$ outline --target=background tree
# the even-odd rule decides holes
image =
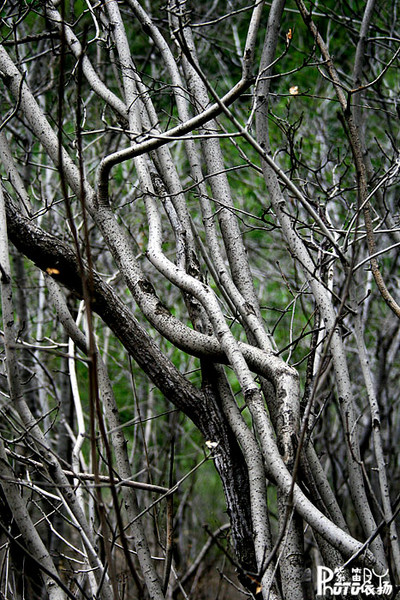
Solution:
[[[398,284],[399,235],[398,72],[397,2],[271,2],[166,2],[10,2],[2,3],[0,62],[2,117],[0,128],[0,255],[3,332],[0,461],[1,594],[7,598],[239,598],[244,596],[292,600],[314,598],[318,565],[341,570],[349,581],[351,567],[368,567],[391,584],[395,598],[400,572],[400,557],[396,521],[399,503],[398,351],[400,343]]]

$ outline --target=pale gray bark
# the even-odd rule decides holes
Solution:
[[[69,481],[63,472],[57,459],[52,452],[45,437],[36,420],[33,416],[26,402],[19,382],[20,378],[16,356],[14,351],[10,356],[8,362],[8,379],[10,387],[10,394],[13,400],[13,405],[21,420],[27,435],[34,444],[38,453],[43,456],[47,472],[53,481],[55,487],[59,486],[65,502],[85,536],[86,547],[90,564],[94,567],[98,583],[102,581],[102,567],[98,557],[92,533],[74,494],[70,489]],[[16,337],[14,327],[10,273],[8,258],[5,211],[2,190],[1,193],[1,202],[2,216],[0,220],[2,229],[0,238],[2,242],[2,254],[0,260],[3,269],[2,276],[8,288],[3,291],[3,317],[5,321],[6,347],[11,348],[16,344]],[[108,586],[107,580],[103,580],[100,596],[106,600],[111,599],[111,591]]]
[[[112,446],[114,450],[118,476],[122,480],[130,480],[132,474],[129,462],[125,437],[118,416],[118,410],[111,384],[108,376],[107,369],[98,348],[96,348],[96,360],[98,383],[102,402],[111,435]],[[161,591],[160,584],[146,540],[145,531],[141,521],[137,518],[140,512],[136,495],[133,487],[123,486],[124,505],[131,528],[135,548],[150,597],[155,600],[165,597]],[[57,283],[49,277],[47,282],[58,317],[69,336],[85,354],[89,355],[89,348],[84,334],[80,331],[70,313]],[[111,484],[115,486],[118,480]],[[114,468],[110,464],[108,469]]]
[[[30,477],[36,468],[62,499],[63,509],[42,519],[55,525],[57,538],[62,540],[62,530],[75,533],[74,560],[83,559],[79,583],[108,600],[118,594],[114,567],[123,553],[140,593],[143,581],[151,598],[162,600],[168,582],[154,556],[163,553],[164,532],[150,532],[134,491],[141,487],[163,496],[167,488],[129,480],[136,465],[162,478],[169,446],[152,449],[165,434],[153,429],[153,416],[165,400],[189,417],[203,436],[221,481],[232,529],[227,544],[241,582],[252,593],[261,592],[264,599],[302,600],[310,595],[309,573],[303,558],[335,568],[354,557],[383,574],[388,564],[398,575],[400,560],[391,494],[398,492],[388,476],[399,428],[392,395],[399,333],[389,320],[364,268],[370,260],[382,296],[395,287],[398,234],[391,203],[399,171],[398,158],[380,170],[372,167],[380,154],[371,149],[374,163],[365,155],[369,127],[359,104],[367,97],[375,133],[377,105],[392,125],[390,144],[379,139],[385,161],[396,154],[393,115],[394,38],[386,32],[373,0],[367,1],[361,22],[352,23],[338,11],[327,23],[325,42],[315,25],[323,12],[310,15],[302,0],[296,2],[310,35],[282,28],[291,16],[284,0],[227,8],[216,2],[195,7],[185,0],[170,0],[164,8],[135,0],[69,7],[47,0],[28,16],[49,29],[33,36],[28,22],[5,16],[14,27],[0,48],[1,97],[8,112],[0,127],[0,151],[9,237],[25,258],[28,277],[35,266],[44,271],[58,319],[47,306],[43,289],[31,312],[17,305],[19,318],[34,321],[35,314],[48,316],[21,345],[42,364],[54,390],[44,398],[51,408],[45,429],[18,393],[12,412],[24,426],[22,438],[40,457],[24,462]],[[71,460],[63,444],[59,446],[53,435],[63,433],[57,403],[70,399],[46,365],[55,363],[63,370],[68,359],[75,373],[74,392],[80,412],[80,429],[66,422],[71,441],[85,430],[83,415],[86,396],[81,374],[88,360],[96,362],[96,395],[90,415],[93,465],[86,465],[88,443],[81,435],[72,469],[51,452],[62,447],[62,458]],[[358,42],[354,53],[353,90],[346,89],[349,50],[335,58],[335,27],[343,22]],[[121,406],[149,419],[141,433],[135,429],[129,455],[123,430],[137,421],[119,422]],[[91,313],[86,338],[72,316],[77,298]],[[333,140],[330,128],[340,127],[331,114],[333,88],[342,111],[343,139]],[[382,315],[382,343],[369,340],[367,324]],[[184,597],[195,594],[199,571],[188,594],[179,580],[181,550],[171,568]],[[315,90],[304,90],[299,83],[304,68],[314,70]],[[377,528],[376,506],[389,526],[391,550],[384,548],[383,524]],[[172,554],[172,514],[168,499],[167,572]],[[361,88],[368,68],[381,73],[364,94]],[[365,49],[373,47],[382,66],[364,64]],[[66,87],[57,109],[51,86],[58,81]],[[319,130],[312,140],[303,136],[317,129],[308,107],[316,105]],[[182,433],[175,413],[166,440]],[[1,453],[23,464],[22,454],[0,447]],[[58,332],[68,332],[70,356],[59,339]],[[134,394],[134,401],[113,395],[122,389]],[[137,551],[138,579],[128,557]],[[390,258],[387,272],[377,267],[381,258]],[[100,559],[97,543],[104,541],[106,560]],[[19,489],[11,479],[7,492],[11,498]],[[115,389],[104,362],[112,373],[118,372]],[[223,39],[213,39],[213,31],[224,32]],[[22,482],[40,493],[26,476]],[[257,46],[266,24],[264,45]],[[354,289],[354,307],[346,294]],[[67,288],[69,305],[58,283]],[[275,510],[280,523],[269,522]],[[271,508],[268,489],[275,488]],[[354,535],[369,539],[365,547]],[[151,517],[158,528],[157,509]],[[352,150],[346,153],[346,135]]]
[[[287,212],[287,200],[281,192],[279,182],[275,172],[271,167],[269,162],[263,161],[262,163],[266,184],[268,188],[275,213],[281,225],[286,239],[291,249],[292,254],[298,261],[304,272],[305,280],[309,279],[309,283],[325,324],[326,330],[332,333],[330,340],[339,398],[342,412],[343,425],[347,431],[346,439],[347,443],[347,457],[351,491],[354,504],[367,536],[371,535],[376,526],[366,495],[359,455],[359,444],[353,400],[351,393],[351,385],[346,358],[341,337],[337,327],[336,316],[329,293],[315,277],[310,277],[315,271],[315,266],[307,250],[293,228],[291,220]],[[259,106],[257,113],[257,136],[259,142],[268,154],[270,150],[268,126],[266,115],[268,105],[269,79],[260,83],[258,88]],[[374,543],[374,549],[382,565],[386,562],[381,539],[376,539]],[[262,64],[264,68],[272,62],[271,47],[265,43]]]
[[[119,98],[104,84],[91,63],[88,57],[84,52],[81,44],[71,28],[63,21],[60,13],[55,9],[55,5],[51,2],[47,2],[46,11],[46,15],[50,22],[56,24],[60,31],[65,37],[66,42],[75,57],[77,61],[82,61],[82,67],[84,75],[95,92],[101,98],[122,117],[126,119],[128,114],[126,104]]]
[[[21,203],[21,207],[25,214],[31,214],[32,210],[29,196],[26,191],[22,178],[13,159],[12,153],[6,136],[3,131],[0,131],[0,158],[10,182],[18,196]]]
[[[395,570],[398,576],[400,572],[400,553],[398,533],[391,505],[388,474],[386,467],[386,461],[381,432],[381,419],[380,410],[375,391],[376,387],[369,366],[369,359],[364,339],[364,331],[359,312],[355,321],[355,328],[354,332],[361,368],[365,382],[365,387],[370,407],[374,445],[375,458],[379,477],[380,490],[384,519],[389,524],[390,542]]]
[[[2,488],[9,507],[18,526],[28,551],[37,561],[38,565],[44,567],[43,580],[50,600],[64,600],[66,597],[65,593],[59,585],[59,575],[46,547],[42,541],[31,519],[24,499],[20,494],[19,487],[6,455],[3,440],[0,439],[0,476]],[[14,313],[8,243],[6,224],[6,216],[3,191],[0,186],[0,231],[1,301],[5,351],[7,367],[10,403],[18,406],[22,402],[23,392],[20,377],[17,354],[15,347],[17,340],[14,318]]]
[[[8,504],[12,511],[13,516],[26,546],[28,553],[33,556],[39,568],[44,568],[42,575],[47,593],[50,600],[65,600],[67,596],[59,584],[60,580],[60,576],[55,567],[52,559],[47,549],[36,530],[28,511],[24,498],[21,495],[18,483],[13,471],[10,466],[5,452],[3,440],[0,440],[0,476],[2,481],[1,486]]]
[[[266,562],[272,550],[272,540],[269,525],[269,518],[267,510],[267,494],[265,482],[265,471],[262,459],[262,454],[253,433],[248,428],[241,415],[225,377],[221,374],[218,384],[222,402],[223,409],[243,451],[249,473],[250,495],[255,546],[258,567],[263,576],[261,580],[263,597],[273,600],[280,597],[274,586],[275,566],[274,560],[265,569]]]

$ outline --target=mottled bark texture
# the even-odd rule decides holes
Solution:
[[[112,288],[103,281],[96,272],[91,272],[91,278],[93,285],[91,302],[93,310],[100,316],[155,385],[160,389],[167,399],[188,416],[199,429],[206,440],[217,440],[219,444],[216,453],[215,463],[223,484],[227,505],[227,511],[231,520],[233,541],[243,573],[243,581],[249,585],[251,581],[246,579],[246,571],[253,574],[257,572],[251,522],[248,474],[241,450],[221,410],[214,380],[209,375],[212,371],[212,366],[203,361],[204,387],[199,391],[185,379],[174,366],[162,353],[130,311],[114,292]],[[38,227],[31,221],[19,213],[15,206],[9,201],[7,205],[7,223],[10,241],[44,272],[52,272],[52,277],[82,299],[82,276],[89,277],[88,271],[80,273],[77,257],[73,250],[64,243]]]

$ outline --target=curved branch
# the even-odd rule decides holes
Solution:
[[[167,397],[196,423],[204,421],[204,406],[201,393],[191,384],[182,375],[163,354],[111,288],[101,280],[97,274],[93,272],[93,308],[121,341],[137,362]],[[75,254],[67,245],[41,230],[24,217],[8,201],[7,206],[7,221],[9,236],[14,245],[44,271],[50,267],[57,270],[52,276],[82,297],[82,286]],[[262,450],[268,473],[286,493],[290,490],[292,482],[291,475],[287,470],[276,446],[274,435],[258,390],[247,394],[247,400],[252,410],[262,444]],[[361,543],[335,525],[309,501],[299,487],[295,485],[294,500],[296,509],[303,518],[325,538],[348,557],[360,549]],[[296,372],[289,367],[284,367],[280,358],[268,355],[249,346],[250,349],[256,351],[253,357],[259,366],[264,365],[269,375],[273,371],[277,384],[279,378],[286,378],[288,374]],[[367,553],[366,559],[370,565],[377,563],[371,553]],[[221,362],[226,360],[220,350]]]

